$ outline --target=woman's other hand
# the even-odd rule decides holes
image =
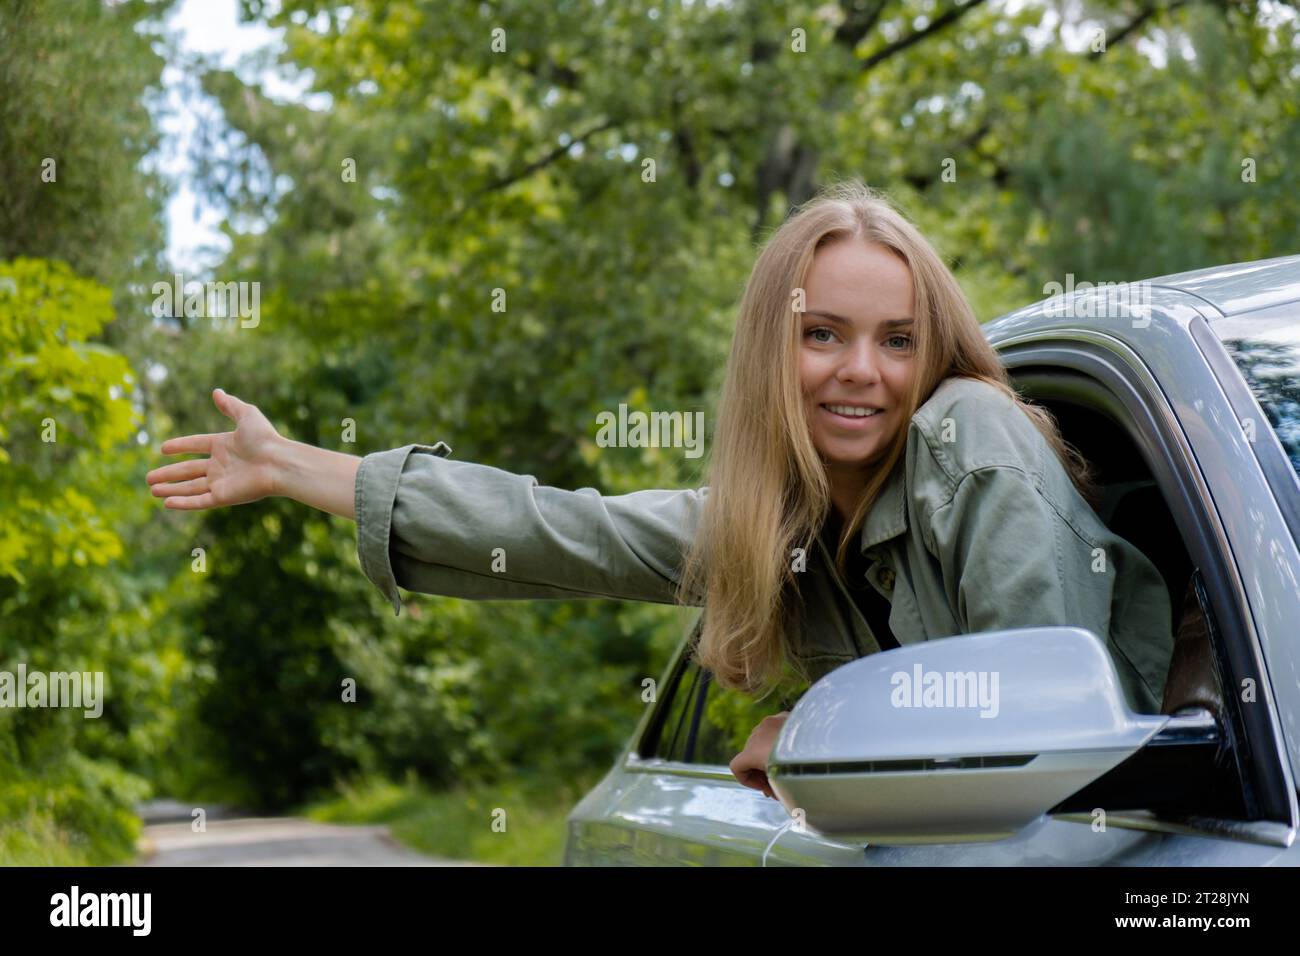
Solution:
[[[766,768],[772,748],[790,712],[781,712],[764,718],[752,731],[743,750],[730,763],[730,770],[743,785],[763,792],[766,796],[775,798],[767,777]]]
[[[169,439],[162,444],[161,452],[166,455],[189,453],[205,454],[210,457],[177,462],[150,471],[145,477],[154,496],[165,498],[164,507],[183,510],[199,510],[252,502],[277,493],[275,453],[283,440],[259,409],[217,388],[213,392],[213,399],[219,411],[237,424],[230,432],[191,435]]]

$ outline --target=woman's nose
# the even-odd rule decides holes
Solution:
[[[860,343],[845,353],[845,360],[837,370],[836,377],[842,382],[865,383],[873,383],[879,378],[879,374],[875,356],[873,355],[869,343]]]

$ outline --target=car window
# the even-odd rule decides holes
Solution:
[[[1185,516],[1177,520],[1170,496],[1167,460],[1148,462],[1126,426],[1112,416],[1130,414],[1111,403],[1096,404],[1077,376],[1063,376],[1063,389],[1054,374],[1040,368],[1011,374],[1023,396],[1053,412],[1065,440],[1075,447],[1094,467],[1101,494],[1096,511],[1108,528],[1138,548],[1155,565],[1165,582],[1170,596],[1174,645],[1160,713],[1174,713],[1194,708],[1211,710],[1234,744],[1209,766],[1191,765],[1182,769],[1185,781],[1195,780],[1197,785],[1162,788],[1158,774],[1144,777],[1136,771],[1126,795],[1152,801],[1146,808],[1232,819],[1245,818],[1240,757],[1241,727],[1233,696],[1221,693],[1222,624],[1233,609],[1214,608],[1187,535],[1195,533]],[[1181,502],[1180,514],[1187,511],[1187,502]]]
[[[1264,412],[1268,425],[1276,435],[1296,473],[1300,477],[1300,321],[1290,317],[1272,321],[1248,320],[1223,320],[1210,324]]]
[[[678,668],[676,678],[668,683],[666,696],[660,705],[663,715],[659,720],[652,755],[665,760],[684,761],[689,733],[688,717],[699,680],[699,669],[688,664],[683,668]]]
[[[761,700],[739,691],[723,688],[714,681],[711,673],[688,661],[680,670],[678,678],[670,684],[668,699],[663,702],[664,714],[652,755],[659,758],[672,761],[725,767],[743,748],[752,730],[766,716],[791,709],[808,685],[789,674],[776,692]]]

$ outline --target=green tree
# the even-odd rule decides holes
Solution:
[[[107,862],[131,856],[139,826],[131,805],[173,770],[163,754],[180,727],[194,673],[183,651],[180,627],[192,591],[175,587],[178,566],[164,530],[150,524],[154,504],[139,492],[148,457],[141,445],[141,344],[149,334],[139,286],[161,263],[163,184],[149,159],[159,140],[146,104],[164,66],[152,43],[170,2],[77,0],[55,5],[16,0],[0,6],[0,670],[102,672],[105,708],[98,719],[64,708],[0,710],[0,860],[7,862]]]
[[[0,858],[8,862],[108,862],[130,854],[139,825],[131,805],[149,790],[145,776],[177,725],[171,692],[188,675],[176,630],[154,620],[164,602],[153,590],[164,585],[139,557],[125,553],[121,529],[141,526],[148,504],[126,490],[138,481],[145,452],[132,442],[138,417],[130,405],[134,379],[125,360],[92,340],[112,317],[109,291],[57,262],[21,258],[0,265],[0,503],[0,670],[14,680],[22,671],[100,673],[102,714],[88,717],[84,709],[18,707],[16,695],[0,713]],[[10,688],[25,697],[27,686]]]

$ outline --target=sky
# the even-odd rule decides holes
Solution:
[[[167,254],[173,268],[194,276],[218,263],[230,246],[220,231],[221,213],[200,200],[190,185],[188,152],[198,123],[220,121],[220,112],[215,103],[202,95],[192,77],[179,67],[171,64],[163,70],[164,108],[158,112],[158,122],[163,132],[163,144],[157,160],[162,171],[175,179],[175,190],[165,210],[168,239]],[[280,49],[282,31],[238,22],[237,15],[238,0],[183,0],[166,23],[181,53],[215,56],[223,67],[235,68],[246,55],[265,48]],[[240,69],[240,77],[260,79],[269,94],[278,99],[302,99],[302,90],[276,73]]]

